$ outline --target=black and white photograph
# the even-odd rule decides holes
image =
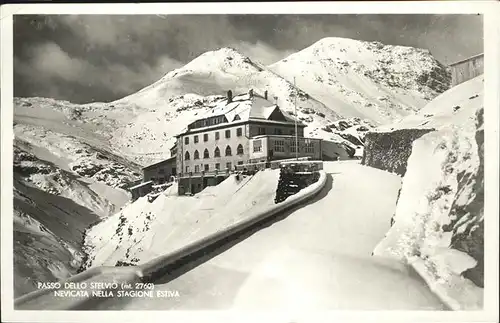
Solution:
[[[245,13],[251,2],[232,10],[220,3],[160,5],[157,10],[138,4],[106,7],[102,4],[64,5],[60,11],[25,5],[2,6],[2,309],[2,321],[67,322],[100,317],[112,311],[120,317],[145,321],[148,313],[215,311],[270,312],[358,311],[370,319],[371,313],[402,312],[400,323],[407,319],[405,312],[451,315],[457,321],[498,321],[498,55],[499,37],[497,2],[484,2],[476,9],[451,10],[458,3],[448,2],[434,11],[431,3],[415,5],[416,11],[377,12],[377,2],[367,3],[368,12],[347,3],[337,11],[325,4],[277,3],[253,3],[267,8]]]

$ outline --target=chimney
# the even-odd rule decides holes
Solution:
[[[266,89],[264,92],[264,99],[267,100],[268,98],[268,92]]]
[[[253,89],[250,89],[248,93],[250,98],[254,97],[253,96]]]
[[[227,92],[227,103],[231,103],[232,101],[232,97],[233,99],[232,95],[232,91],[230,90],[228,91]]]

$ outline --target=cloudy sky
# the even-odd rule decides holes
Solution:
[[[183,65],[204,52],[227,46],[233,47],[253,59],[269,64],[310,45],[321,38],[331,36],[381,42],[387,44],[411,46],[429,49],[437,59],[446,64],[483,51],[482,17],[477,15],[199,15],[185,16],[149,15],[145,16],[77,15],[31,16],[14,16],[14,96],[41,96],[67,100],[77,103],[100,101],[111,101],[132,93],[156,81],[169,71]]]

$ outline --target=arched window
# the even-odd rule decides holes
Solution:
[[[238,155],[242,155],[244,153],[243,151],[243,147],[240,143],[237,148],[237,153]]]
[[[208,157],[209,159],[209,153],[208,149],[205,149],[204,152],[203,158],[207,159]]]
[[[199,154],[198,150],[195,150],[194,155],[194,159],[199,159]]]
[[[190,156],[189,152],[186,151],[185,156],[185,160],[190,160]]]
[[[217,147],[216,146],[214,153],[214,157],[220,157],[220,149]]]
[[[225,150],[225,156],[231,156],[232,154],[231,147],[228,145]]]

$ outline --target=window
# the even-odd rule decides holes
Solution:
[[[262,150],[262,141],[260,140],[256,140],[254,141],[253,142],[253,152],[261,152]]]
[[[214,151],[214,157],[220,157],[220,150],[217,146]]]
[[[203,136],[204,142],[207,142],[208,140],[208,134],[204,134]]]
[[[284,141],[282,140],[277,140],[276,142],[275,140],[274,147],[274,151],[279,152],[284,152]]]
[[[231,137],[231,133],[230,130],[226,130],[225,133],[225,138],[230,138]]]
[[[294,138],[291,143],[290,147],[290,151],[292,152],[296,152],[296,143],[295,138]]]
[[[208,149],[205,149],[204,151],[203,158],[205,159],[209,158],[209,153]]]
[[[311,140],[306,140],[305,147],[305,152],[308,153],[314,153],[314,146],[313,142],[309,141]]]
[[[232,163],[231,162],[227,162],[226,165],[226,169],[229,169],[229,171],[232,167]]]
[[[277,135],[282,135],[282,129],[276,128],[274,130],[274,134]]]
[[[290,135],[295,135],[295,130],[291,129],[293,130],[290,130]]]
[[[198,143],[199,142],[198,137],[198,135],[195,135],[194,138],[194,143]]]
[[[219,140],[220,139],[220,135],[219,132],[215,132],[215,140]]]
[[[185,137],[184,140],[185,145],[188,145],[189,143],[189,137]]]
[[[225,156],[231,156],[232,154],[231,147],[228,145],[225,150]]]
[[[194,159],[196,159],[194,160],[199,159],[199,154],[198,150],[195,150],[194,155]]]
[[[195,173],[199,173],[199,165],[195,165]]]
[[[258,135],[265,135],[266,133],[265,128],[263,127],[259,127],[258,130]]]
[[[215,169],[218,170],[220,170],[220,163],[216,163],[215,165]]]
[[[237,165],[238,164],[239,165],[243,165],[243,161],[238,161]]]
[[[185,169],[186,173],[189,173],[189,166],[187,166],[185,167],[186,171]]]
[[[190,160],[190,156],[189,152],[186,152],[185,155],[185,160]]]
[[[238,114],[236,115],[235,116],[233,120],[234,121],[241,120],[240,116]]]
[[[238,137],[242,136],[242,128],[237,128],[237,135]]]
[[[159,174],[164,174],[165,173],[165,169],[164,168],[160,168],[159,170]]]
[[[204,167],[204,171],[209,171],[209,164],[205,164]]]
[[[237,148],[237,155],[243,155],[244,151],[243,152],[243,147],[240,143]]]

